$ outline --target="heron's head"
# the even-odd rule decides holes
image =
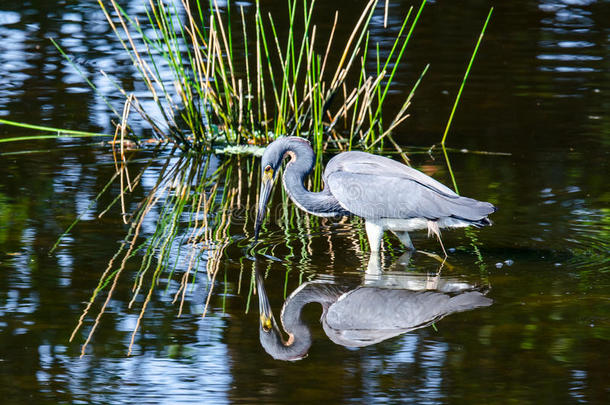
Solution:
[[[258,208],[255,225],[255,241],[258,237],[259,231],[265,217],[267,204],[270,196],[273,185],[278,176],[284,158],[288,155],[294,156],[302,148],[307,148],[311,151],[311,147],[308,141],[302,138],[294,137],[283,137],[277,139],[266,147],[261,160],[261,185]]]
[[[258,235],[266,213],[266,208],[272,189],[274,183],[278,176],[279,171],[281,167],[282,159],[285,152],[284,149],[277,146],[282,146],[280,142],[276,140],[268,146],[265,150],[261,160],[261,184],[258,208],[255,225],[255,240],[258,239]]]

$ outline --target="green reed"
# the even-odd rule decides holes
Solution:
[[[43,135],[23,136],[4,138],[0,138],[0,143],[30,140],[54,139],[61,138],[76,138],[99,137],[111,137],[114,135],[107,134],[95,133],[84,131],[73,130],[56,128],[52,127],[29,124],[4,119],[0,119],[0,124],[23,128],[43,132],[47,132],[50,134]]]
[[[477,41],[464,75],[453,106],[444,132],[441,140],[441,144],[454,187],[455,191],[459,194],[457,183],[454,176],[445,146],[445,142],[456,110],[463,90],[471,68],[478,50],[480,44],[485,33],[486,28],[493,12],[493,6],[489,11],[487,17]]]

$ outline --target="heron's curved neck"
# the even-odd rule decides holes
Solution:
[[[326,188],[320,192],[312,192],[305,188],[304,183],[306,177],[313,169],[315,160],[315,156],[312,149],[308,148],[291,149],[285,153],[291,158],[284,171],[283,178],[284,186],[290,197],[297,206],[307,212],[319,216],[333,216],[344,215],[344,211],[338,202]]]

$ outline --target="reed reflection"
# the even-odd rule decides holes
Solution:
[[[302,319],[301,314],[304,306],[310,303],[319,303],[322,307],[321,324],[328,338],[337,344],[347,347],[363,347],[378,343],[390,338],[427,326],[453,313],[466,311],[491,305],[493,301],[485,296],[484,290],[457,278],[442,279],[440,272],[432,276],[424,274],[371,273],[371,263],[361,285],[355,286],[329,280],[320,280],[305,282],[292,292],[283,305],[280,317],[283,328],[288,337],[284,339],[282,332],[274,317],[260,271],[255,270],[260,314],[259,331],[260,341],[265,351],[275,359],[293,361],[305,358],[312,343],[310,328]]]

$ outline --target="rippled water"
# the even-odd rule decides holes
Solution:
[[[465,89],[447,144],[472,151],[507,152],[510,156],[453,152],[450,159],[462,194],[497,204],[493,227],[472,232],[446,231],[442,237],[451,254],[433,285],[440,262],[419,252],[407,261],[397,240],[387,235],[380,263],[383,273],[372,274],[359,220],[330,221],[300,216],[288,207],[293,223],[282,222],[279,192],[274,201],[275,220],[268,222],[254,262],[245,253],[253,229],[251,210],[255,195],[245,158],[233,171],[242,190],[206,316],[201,319],[209,289],[203,255],[199,274],[187,292],[181,317],[172,301],[179,282],[162,283],[154,292],[135,339],[134,356],[125,355],[140,311],[128,308],[138,260],[129,263],[83,359],[79,351],[94,318],[86,319],[84,332],[71,344],[68,339],[110,258],[114,255],[127,233],[117,205],[101,219],[97,217],[120,191],[117,183],[95,204],[89,205],[115,172],[111,151],[88,140],[55,140],[0,144],[0,389],[3,403],[177,403],[198,402],[272,403],[324,401],[354,403],[607,403],[610,394],[609,219],[610,74],[610,10],[606,1],[515,1],[498,4]],[[0,118],[65,128],[113,132],[110,111],[46,38],[53,36],[117,109],[123,102],[100,69],[146,100],[129,61],[107,25],[95,0],[75,2],[34,1],[0,4]],[[347,291],[366,286],[420,289],[458,282],[494,301],[491,305],[449,315],[429,325],[360,349],[347,349],[330,341],[319,322],[320,305],[306,305],[303,315],[314,339],[307,358],[293,364],[272,359],[261,346],[254,268],[258,266],[276,318],[289,294],[307,281],[329,283]],[[394,94],[399,101],[428,62],[431,67],[410,108],[411,115],[396,135],[402,144],[428,147],[440,138],[470,54],[490,5],[484,2],[432,2],[426,6],[409,48]],[[410,2],[396,1],[389,10],[390,28],[384,30],[382,7],[374,20],[373,38],[387,48]],[[442,154],[413,154],[413,165],[447,184],[451,184]],[[132,210],[153,187],[169,156],[163,155],[146,168],[141,185],[127,203]],[[346,21],[357,17],[352,2],[319,2],[320,31],[329,30],[335,8]],[[412,234],[414,245],[427,252],[440,252],[438,243],[421,233]],[[48,253],[60,234],[84,211],[81,222],[70,231],[55,254]],[[144,168],[152,154],[141,151],[129,167],[133,174]],[[132,14],[143,16],[143,1],[120,2]],[[170,257],[178,272],[186,270],[183,254],[176,249]],[[0,138],[32,133],[0,125]],[[155,232],[154,214],[144,224],[141,239]],[[350,23],[338,27],[338,37],[347,35]],[[212,167],[217,167],[225,157],[212,157]],[[244,2],[246,13],[253,13],[252,4]]]

